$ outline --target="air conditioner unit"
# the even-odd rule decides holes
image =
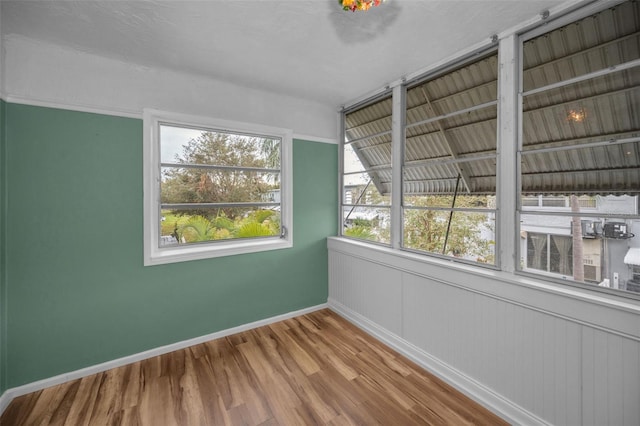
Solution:
[[[581,220],[582,234],[583,239],[593,239],[602,236],[603,231],[602,224],[600,221]]]
[[[604,237],[614,239],[627,239],[631,238],[635,235],[629,232],[629,228],[627,224],[623,222],[606,222],[604,225]]]

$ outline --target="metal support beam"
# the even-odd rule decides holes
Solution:
[[[449,139],[446,132],[440,120],[435,122],[435,123],[441,136],[443,139],[450,153],[452,158],[457,159],[459,156],[457,149]],[[461,179],[467,193],[471,193],[471,178],[467,171],[461,167],[460,163],[455,163],[455,166]],[[433,116],[438,116],[438,115],[433,106],[424,85],[420,87],[427,105]]]

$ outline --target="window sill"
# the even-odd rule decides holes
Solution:
[[[203,245],[160,248],[152,249],[145,253],[144,265],[148,266],[189,261],[251,253],[290,248],[293,247],[293,243],[288,239],[263,239],[240,242],[236,241],[226,243],[219,243]]]

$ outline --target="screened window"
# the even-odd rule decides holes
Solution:
[[[367,240],[385,244],[390,244],[392,170],[391,127],[392,99],[390,95],[362,107],[344,113],[344,140],[342,146],[343,169],[342,184],[342,236]]]
[[[640,12],[636,1],[626,1],[569,24],[568,15],[551,20],[519,37],[519,49],[513,49],[516,35],[500,41],[500,60],[494,46],[420,77],[394,83],[391,92],[349,108],[342,114],[344,134],[342,157],[341,235],[386,244],[392,248],[525,274],[570,285],[604,291],[622,290],[632,297],[640,297],[637,269],[640,239]],[[504,250],[497,250],[496,241],[501,241]]]
[[[630,247],[639,246],[640,231],[637,227],[640,172],[640,26],[637,2],[626,2],[570,24],[524,40],[522,50],[522,131],[520,153],[520,236],[526,235],[520,242],[521,268],[529,272],[539,270],[562,275],[572,282],[637,292],[627,283],[634,278],[629,268],[622,260]],[[567,236],[558,244],[558,234]],[[550,235],[543,244],[544,235]]]
[[[406,121],[402,175],[403,203],[403,248],[479,263],[495,265],[495,257],[497,105],[497,53],[491,53],[436,77],[413,85],[406,91]]]
[[[290,205],[288,160],[291,141],[288,132],[275,129],[262,128],[240,123],[225,123],[164,113],[149,113],[145,123],[149,132],[147,141],[150,161],[148,169],[148,192],[154,196],[149,202],[147,214],[149,263],[228,255],[290,246]]]

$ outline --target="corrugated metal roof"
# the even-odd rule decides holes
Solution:
[[[525,42],[524,49],[522,186],[523,193],[640,193],[640,141],[632,139],[625,143],[597,144],[604,141],[640,137],[640,67],[635,67],[527,96],[528,91],[640,59],[640,14],[637,2],[629,1]],[[407,90],[406,129],[404,187],[406,194],[453,193],[459,173],[464,181],[463,192],[495,194],[497,108],[494,103],[471,111],[465,111],[497,100],[497,54],[492,54],[433,79],[414,85]],[[390,97],[346,115],[347,141],[387,132],[383,135],[354,142],[354,147],[366,168],[391,166],[391,101]],[[391,172],[370,171],[381,194],[390,191]],[[574,146],[570,149],[557,149],[564,146]]]

